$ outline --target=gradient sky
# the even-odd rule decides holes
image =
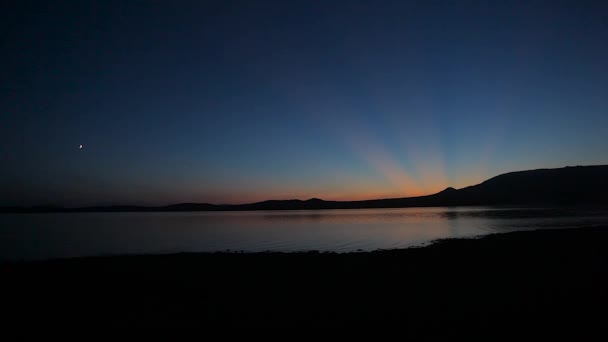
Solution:
[[[183,202],[238,203],[261,200],[316,197],[335,200],[412,196],[475,184],[503,172],[528,169],[608,163],[608,2],[604,1],[317,1],[18,1],[0,5],[0,142],[0,205],[58,205],[135,204],[156,205]]]

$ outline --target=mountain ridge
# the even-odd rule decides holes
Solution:
[[[220,205],[205,203],[181,203],[163,206],[128,206],[122,205],[67,208],[56,206],[16,207],[0,207],[0,212],[9,213],[50,212],[121,212],[136,211],[140,212],[167,211],[222,211],[279,210],[354,209],[444,206],[556,204],[608,204],[608,165],[594,165],[592,166],[567,166],[562,168],[515,171],[497,175],[478,184],[456,189],[449,187],[437,193],[423,196],[351,201],[328,201],[313,197],[307,200],[292,199],[288,200],[268,200],[254,203],[230,205]]]

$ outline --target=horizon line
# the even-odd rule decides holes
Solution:
[[[511,171],[499,174],[489,178],[479,183],[457,188],[449,186],[437,192],[422,195],[399,197],[374,198],[358,200],[327,200],[317,197],[311,197],[307,199],[292,198],[290,199],[269,199],[252,202],[229,204],[225,203],[217,204],[206,202],[180,202],[168,204],[158,205],[119,204],[115,204],[78,206],[65,206],[53,204],[46,204],[26,206],[0,206],[3,209],[35,209],[39,208],[58,209],[64,209],[73,210],[78,209],[101,208],[131,207],[142,208],[163,208],[182,205],[193,205],[228,206],[242,206],[268,202],[295,201],[305,202],[313,200],[317,200],[325,202],[336,202],[340,203],[373,201],[388,200],[393,200],[411,198],[417,198],[435,195],[450,189],[459,190],[482,184],[487,181],[500,176],[514,173],[547,170],[555,170],[568,168],[587,167],[593,167],[608,166],[608,164],[596,164],[592,165],[582,165],[566,166],[554,168],[540,168],[525,170]]]

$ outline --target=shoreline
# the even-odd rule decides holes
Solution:
[[[398,205],[378,206],[311,207],[279,208],[266,207],[262,208],[235,208],[243,206],[249,206],[249,204],[243,205],[239,204],[231,205],[213,205],[219,207],[235,207],[228,209],[167,209],[166,207],[124,206],[94,207],[0,207],[0,214],[13,215],[42,214],[101,214],[124,213],[239,213],[272,212],[299,211],[323,211],[356,210],[369,210],[380,209],[389,210],[431,208],[487,208],[506,209],[563,208],[567,209],[574,208],[606,208],[608,204],[603,202],[584,202],[580,203],[560,202],[541,202],[521,203],[517,202],[501,203],[476,203],[450,204]],[[372,201],[402,200],[398,198],[395,199],[367,200],[365,201]],[[330,203],[339,201],[323,201]],[[343,201],[349,203],[358,201]],[[302,202],[307,202],[305,201],[296,200]]]
[[[550,233],[554,231],[571,230],[587,230],[606,229],[608,232],[608,225],[597,224],[599,225],[576,226],[545,228],[537,228],[517,230],[501,232],[493,231],[493,232],[467,236],[439,238],[422,242],[405,247],[387,248],[380,248],[372,250],[367,250],[361,249],[345,251],[319,250],[312,249],[308,250],[280,251],[282,250],[264,250],[254,251],[231,249],[212,251],[192,252],[194,251],[158,253],[106,254],[44,258],[0,259],[0,271],[3,266],[13,267],[18,265],[39,264],[49,264],[77,262],[81,262],[90,260],[95,261],[111,262],[135,258],[146,258],[155,259],[162,258],[199,257],[225,255],[275,255],[279,256],[288,255],[351,255],[393,253],[401,254],[408,251],[431,247],[438,244],[455,244],[459,241],[474,240],[489,238],[496,235],[506,235],[535,232],[539,231]]]
[[[499,233],[472,238],[441,239],[425,246],[366,252],[335,253],[331,252],[190,253],[72,258],[41,261],[19,261],[0,264],[3,311],[10,314],[10,324],[54,323],[65,319],[87,325],[157,327],[326,327],[349,326],[358,324],[400,326],[422,331],[433,326],[455,327],[470,321],[489,328],[514,319],[523,322],[564,322],[588,325],[608,323],[605,307],[608,303],[608,226],[589,228],[565,228]]]

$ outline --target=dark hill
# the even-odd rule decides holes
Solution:
[[[251,210],[299,210],[332,209],[387,208],[412,207],[481,205],[514,205],[559,204],[579,205],[590,204],[608,204],[608,165],[601,166],[582,166],[512,172],[496,176],[477,185],[467,187],[459,190],[449,187],[438,193],[427,196],[357,201],[325,201],[314,197],[305,201],[295,199],[291,200],[271,200],[255,203],[236,205],[221,205],[188,203],[157,207],[120,206],[75,208],[47,207],[19,208],[12,207],[0,208],[0,212],[35,212],[140,211],[228,211]]]
[[[458,191],[457,201],[464,205],[469,204],[535,204],[539,203],[556,204],[571,204],[608,203],[608,166],[578,166],[555,169],[543,169],[527,171],[513,172],[497,176],[477,185],[468,187]]]

